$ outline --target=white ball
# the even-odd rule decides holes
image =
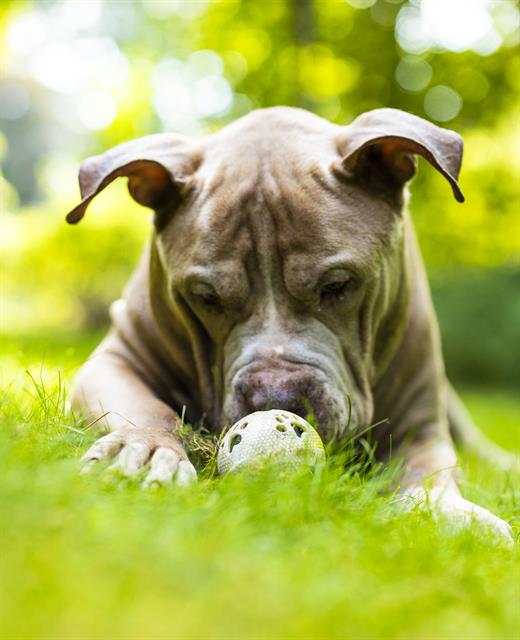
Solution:
[[[236,469],[241,466],[263,458],[278,456],[286,456],[293,457],[295,463],[301,455],[316,461],[325,458],[325,452],[322,440],[316,430],[305,420],[299,416],[288,411],[276,410],[255,412],[244,417],[232,426],[221,441],[218,450],[217,460],[219,473],[223,474]]]

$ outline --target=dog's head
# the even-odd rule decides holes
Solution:
[[[234,421],[250,412],[267,408],[285,408],[305,416],[312,411],[322,432],[345,429],[350,411],[352,426],[367,425],[372,417],[371,385],[394,350],[405,326],[408,289],[403,218],[403,187],[415,172],[415,156],[422,156],[448,179],[459,202],[464,199],[456,182],[463,152],[460,136],[412,115],[388,108],[366,113],[344,128],[301,110],[281,107],[256,111],[203,140],[194,142],[173,134],[149,136],[119,146],[84,163],[79,176],[83,200],[66,218],[73,223],[80,220],[93,197],[118,176],[128,176],[130,193],[139,202],[155,210],[154,254],[163,280],[161,308],[182,320],[191,338],[195,365],[211,390],[211,406],[204,407],[215,422]]]

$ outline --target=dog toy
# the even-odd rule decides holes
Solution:
[[[305,420],[299,416],[288,411],[275,409],[267,411],[257,411],[242,418],[230,428],[220,442],[217,455],[218,472],[224,474],[243,466],[271,459],[279,460],[284,457],[293,466],[303,459],[316,462],[325,458],[325,451],[323,443],[317,431]]]

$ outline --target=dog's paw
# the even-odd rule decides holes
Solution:
[[[123,433],[113,432],[98,439],[88,450],[81,459],[84,464],[82,473],[89,472],[98,461],[116,458],[112,467],[118,469],[126,476],[132,476],[139,472],[142,468],[149,464],[149,471],[143,483],[143,487],[173,483],[177,485],[188,485],[197,479],[196,470],[190,462],[182,445],[174,435],[167,432],[153,432],[137,429],[132,429]]]
[[[404,506],[410,507],[415,506],[430,509],[434,516],[441,515],[447,518],[455,525],[465,527],[477,523],[498,535],[512,544],[513,543],[512,530],[509,524],[486,509],[465,499],[454,490],[436,487],[428,491],[422,488],[417,489],[403,496]]]

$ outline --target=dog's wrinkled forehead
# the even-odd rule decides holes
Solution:
[[[255,112],[227,127],[207,139],[204,148],[204,159],[197,172],[196,179],[199,195],[196,203],[203,211],[202,224],[213,217],[225,216],[230,209],[248,209],[282,205],[296,199],[299,193],[304,196],[309,194],[311,175],[324,175],[337,155],[334,136],[335,126],[314,115],[304,111],[281,108]]]
[[[201,232],[210,232],[213,242],[221,240],[226,242],[237,236],[238,229],[246,224],[256,228],[255,237],[261,236],[266,224],[273,224],[282,243],[296,243],[306,235],[313,236],[322,227],[331,231],[331,236],[337,236],[340,228],[330,229],[330,218],[337,214],[344,218],[350,208],[355,210],[358,198],[352,196],[349,204],[349,195],[330,169],[339,159],[337,144],[338,127],[306,111],[286,108],[256,111],[208,138],[204,147],[204,158],[195,177],[197,194],[192,205],[197,212],[197,224]]]

